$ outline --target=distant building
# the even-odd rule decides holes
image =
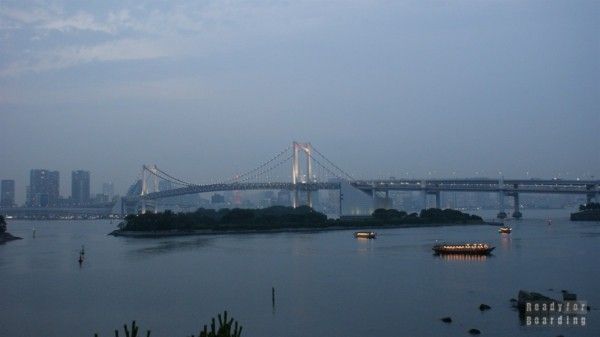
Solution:
[[[114,196],[114,184],[111,182],[104,182],[102,186],[102,194],[106,196],[109,199],[107,200],[112,200]]]
[[[52,171],[44,169],[32,169],[30,172],[29,199],[28,197],[27,205],[31,207],[50,207],[57,206],[59,199],[59,171]]]
[[[96,194],[91,201],[93,205],[94,204],[100,204],[109,202],[108,196],[104,194]]]
[[[135,183],[130,186],[127,191],[126,196],[138,196],[141,194],[142,188],[142,183],[141,179],[138,179]]]
[[[221,204],[225,203],[225,198],[223,195],[214,193],[211,197],[211,204]]]
[[[75,205],[84,205],[89,204],[90,200],[90,172],[82,170],[72,171],[71,190],[72,200]]]
[[[276,205],[283,206],[287,206],[287,207],[291,206],[291,194],[289,190],[279,190],[277,194],[277,198]]]
[[[359,190],[354,187],[347,182],[336,178],[333,178],[328,180],[331,182],[338,182],[341,184],[342,202],[342,215],[370,215],[374,210],[374,198]]]
[[[13,180],[2,180],[1,183],[1,191],[0,206],[5,207],[13,207],[15,204],[15,181]]]

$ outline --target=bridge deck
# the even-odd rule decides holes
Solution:
[[[413,179],[392,179],[388,180],[360,180],[348,182],[354,187],[367,193],[375,191],[424,191],[428,193],[435,193],[444,191],[467,192],[503,192],[508,195],[516,193],[579,194],[600,194],[600,180],[567,180],[509,179],[502,181],[491,179],[429,179],[425,180]],[[242,183],[195,185],[164,191],[149,193],[143,196],[128,196],[125,201],[152,200],[189,194],[241,190],[297,190],[301,191],[338,190],[342,187],[340,182],[319,182],[294,184],[290,182],[271,182],[269,183]]]

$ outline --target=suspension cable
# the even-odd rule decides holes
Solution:
[[[231,182],[240,181],[244,180],[242,178],[251,174],[255,173],[255,172],[260,170],[271,163],[284,154],[288,151],[290,150],[291,146],[288,146],[288,147],[267,161],[263,163],[257,167],[242,174],[237,175],[229,179],[222,181],[224,183]]]
[[[340,172],[347,177],[346,180],[355,180],[352,176],[345,171],[340,168],[326,157],[314,147],[311,148],[316,152],[314,153],[316,153],[324,159],[331,165]],[[311,158],[312,158],[314,159],[315,158],[311,156]]]
[[[178,182],[182,185],[190,186],[197,185],[195,184],[184,181],[172,176],[169,174],[161,170],[157,167],[155,165],[155,169],[167,177],[174,180]],[[164,179],[167,180],[169,179]]]

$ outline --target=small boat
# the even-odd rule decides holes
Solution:
[[[83,244],[80,252],[80,255],[83,255],[81,256],[85,255],[85,252]]]
[[[504,225],[499,228],[498,232],[504,234],[510,234],[512,230],[513,229],[509,226]]]
[[[374,232],[360,231],[354,233],[354,237],[357,238],[375,239],[376,237],[376,233]]]
[[[461,244],[437,244],[432,248],[436,254],[465,254],[482,255],[486,255],[496,248],[491,246],[486,243],[463,243]]]
[[[84,258],[82,254],[80,254],[79,257],[78,261],[81,266],[82,262],[83,264]]]
[[[551,225],[552,224],[552,220],[550,219],[548,219],[547,222],[548,225]]]

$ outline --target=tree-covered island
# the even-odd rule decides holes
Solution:
[[[600,203],[596,202],[592,202],[579,206],[579,212],[571,213],[570,218],[571,221],[600,221]]]
[[[376,227],[403,227],[449,225],[480,224],[485,223],[481,217],[447,209],[443,210],[434,208],[423,210],[419,214],[415,213],[409,214],[403,211],[379,209],[375,210],[371,216],[359,217],[344,217],[340,219],[328,219],[325,214],[318,212],[307,206],[302,206],[297,208],[277,206],[261,209],[223,209],[217,210],[201,208],[194,212],[186,213],[174,213],[168,210],[160,213],[150,213],[135,215],[128,215],[120,225],[118,229],[110,234],[117,236],[158,236],[199,234],[233,232],[241,233],[246,232],[267,232],[301,230],[315,230]]]
[[[6,221],[3,215],[0,215],[0,244],[2,244],[9,241],[21,239],[22,238],[14,236],[7,232],[7,226]]]

